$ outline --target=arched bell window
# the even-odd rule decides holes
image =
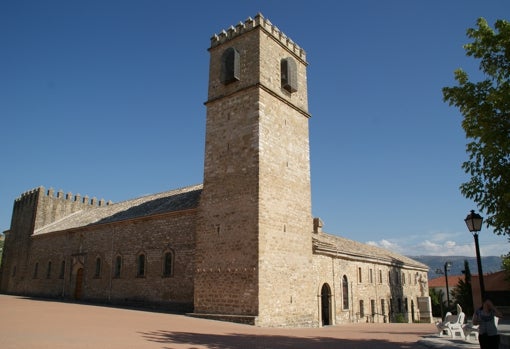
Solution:
[[[231,47],[226,49],[221,58],[221,72],[220,79],[222,83],[226,85],[236,81],[240,80],[240,56],[238,51],[235,48]]]
[[[297,68],[295,60],[289,57],[281,60],[281,87],[291,93],[296,92],[298,88],[297,75]]]

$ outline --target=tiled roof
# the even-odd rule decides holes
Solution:
[[[202,184],[145,196],[109,205],[86,210],[80,210],[35,231],[33,235],[36,235],[94,225],[116,222],[171,212],[175,212],[195,208],[197,207],[202,189]]]
[[[441,276],[436,278],[434,278],[429,280],[428,285],[430,287],[446,287],[446,281],[444,275]],[[449,287],[455,287],[458,283],[460,279],[464,279],[464,275],[448,275],[448,283]]]
[[[484,273],[484,285],[486,291],[510,291],[510,282],[507,278],[507,275],[505,271],[499,271],[494,273]],[[472,284],[479,284],[479,279],[478,275],[473,275],[471,280]]]
[[[347,239],[339,236],[321,233],[314,236],[313,243],[314,252],[338,256],[336,257],[353,260],[372,261],[380,263],[398,266],[403,266],[412,267],[423,270],[429,270],[428,266],[410,258],[388,250],[374,246]]]

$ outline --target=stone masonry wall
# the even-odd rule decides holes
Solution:
[[[420,320],[417,297],[429,295],[423,293],[423,285],[419,282],[426,278],[426,271],[361,260],[350,260],[317,254],[313,258],[313,269],[316,276],[315,282],[318,302],[320,302],[320,293],[322,285],[326,283],[331,287],[334,323],[363,322],[394,322],[398,321],[411,322]],[[344,274],[348,278],[348,307],[344,309],[342,281]],[[360,301],[363,301],[363,315],[360,307]],[[401,306],[399,310],[399,298]],[[372,300],[374,307],[372,312]]]
[[[196,220],[196,210],[191,210],[183,213],[162,215],[156,218],[143,219],[79,229],[72,231],[51,233],[33,236],[30,249],[27,275],[18,274],[13,277],[14,281],[23,279],[23,287],[10,291],[15,292],[26,290],[26,294],[55,297],[74,298],[77,285],[76,281],[77,269],[83,268],[83,276],[81,298],[100,302],[115,303],[156,304],[169,307],[191,310],[193,298],[194,254],[194,235]],[[163,276],[163,264],[165,251],[174,253],[173,266],[173,275],[169,277]],[[137,256],[143,253],[146,257],[145,276],[137,276]],[[117,255],[122,257],[121,277],[114,277],[113,264]],[[99,257],[101,264],[100,274],[96,276],[96,261]],[[60,274],[64,262],[64,274]]]

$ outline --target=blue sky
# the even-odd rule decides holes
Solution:
[[[453,71],[461,66],[474,77],[478,76],[478,62],[465,56],[466,28],[475,26],[477,17],[484,17],[491,23],[510,14],[509,0],[347,1],[172,1],[168,0],[132,1],[40,1],[0,1],[0,232],[9,229],[13,200],[23,192],[41,185],[115,202],[202,182],[204,141],[209,56],[207,50],[212,35],[260,12],[307,52],[310,125],[313,215],[322,218],[326,232],[385,247],[407,255],[474,255],[474,241],[462,220],[475,205],[461,196],[458,186],[467,179],[460,166],[467,159],[460,113],[442,101],[441,87],[454,85]],[[500,255],[510,250],[507,240],[485,228],[480,234],[481,255]]]

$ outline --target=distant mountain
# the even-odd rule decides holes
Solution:
[[[457,256],[425,256],[407,256],[430,267],[428,274],[429,280],[441,276],[435,272],[439,269],[444,272],[444,264],[448,261],[452,263],[448,275],[462,275],[462,270],[464,270],[464,260],[468,261],[471,274],[474,275],[478,274],[477,262],[475,257]],[[501,257],[497,256],[489,256],[481,258],[483,274],[500,271],[502,262]]]

